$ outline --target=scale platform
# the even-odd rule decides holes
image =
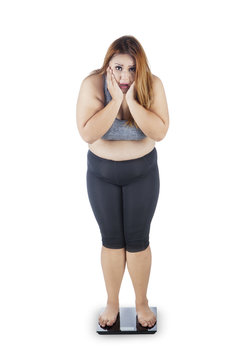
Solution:
[[[138,322],[137,317],[136,311],[135,307],[120,307],[116,322],[111,326],[101,327],[97,320],[97,328],[96,332],[101,335],[110,335],[133,334],[152,334],[156,333],[157,329],[157,321],[152,328],[144,327]],[[153,311],[157,319],[157,307],[149,307]],[[102,307],[100,313],[105,309]]]

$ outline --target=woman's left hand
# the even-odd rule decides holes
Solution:
[[[126,101],[133,100],[135,100],[135,89],[134,84],[135,86],[135,80],[131,85],[129,89],[128,90],[125,95]]]

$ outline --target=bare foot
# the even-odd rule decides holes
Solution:
[[[148,302],[147,302],[143,304],[136,304],[136,311],[138,319],[138,322],[144,327],[152,327],[154,326],[156,322],[156,318],[155,314],[151,311],[148,305]]]
[[[108,303],[105,309],[100,315],[98,321],[99,321],[99,325],[103,327],[107,326],[111,326],[115,323],[119,310],[119,304],[117,303],[113,304]]]

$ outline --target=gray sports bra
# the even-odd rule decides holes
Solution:
[[[109,129],[102,137],[102,139],[109,140],[140,140],[146,137],[146,135],[139,129],[138,129],[134,126],[131,127],[126,125],[127,120],[121,120],[117,118],[116,117],[112,125]],[[107,83],[106,76],[107,75],[103,74],[104,80],[104,88],[105,102],[104,106],[106,106],[112,98],[110,93],[107,88]]]

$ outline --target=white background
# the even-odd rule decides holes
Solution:
[[[1,222],[0,275],[0,359],[77,359],[96,356],[100,359],[157,358],[166,359],[239,359],[240,316],[239,271],[239,206],[240,200],[239,147],[239,62],[239,14],[236,1],[95,1],[22,1],[2,1],[0,8],[1,55],[0,80],[0,154],[1,158],[0,215]],[[160,197],[151,226],[150,241],[153,258],[148,294],[150,306],[158,307],[158,331],[155,335],[101,336],[95,333],[99,309],[105,305],[106,293],[100,261],[101,237],[87,196],[86,183],[86,157],[88,146],[79,135],[76,123],[76,104],[81,81],[93,70],[101,67],[107,49],[114,40],[122,35],[133,35],[140,41],[146,53],[152,72],[162,80],[167,98],[170,117],[170,126],[166,138],[156,144],[160,177]],[[134,292],[129,275],[126,269],[120,293],[120,306],[134,306]]]

